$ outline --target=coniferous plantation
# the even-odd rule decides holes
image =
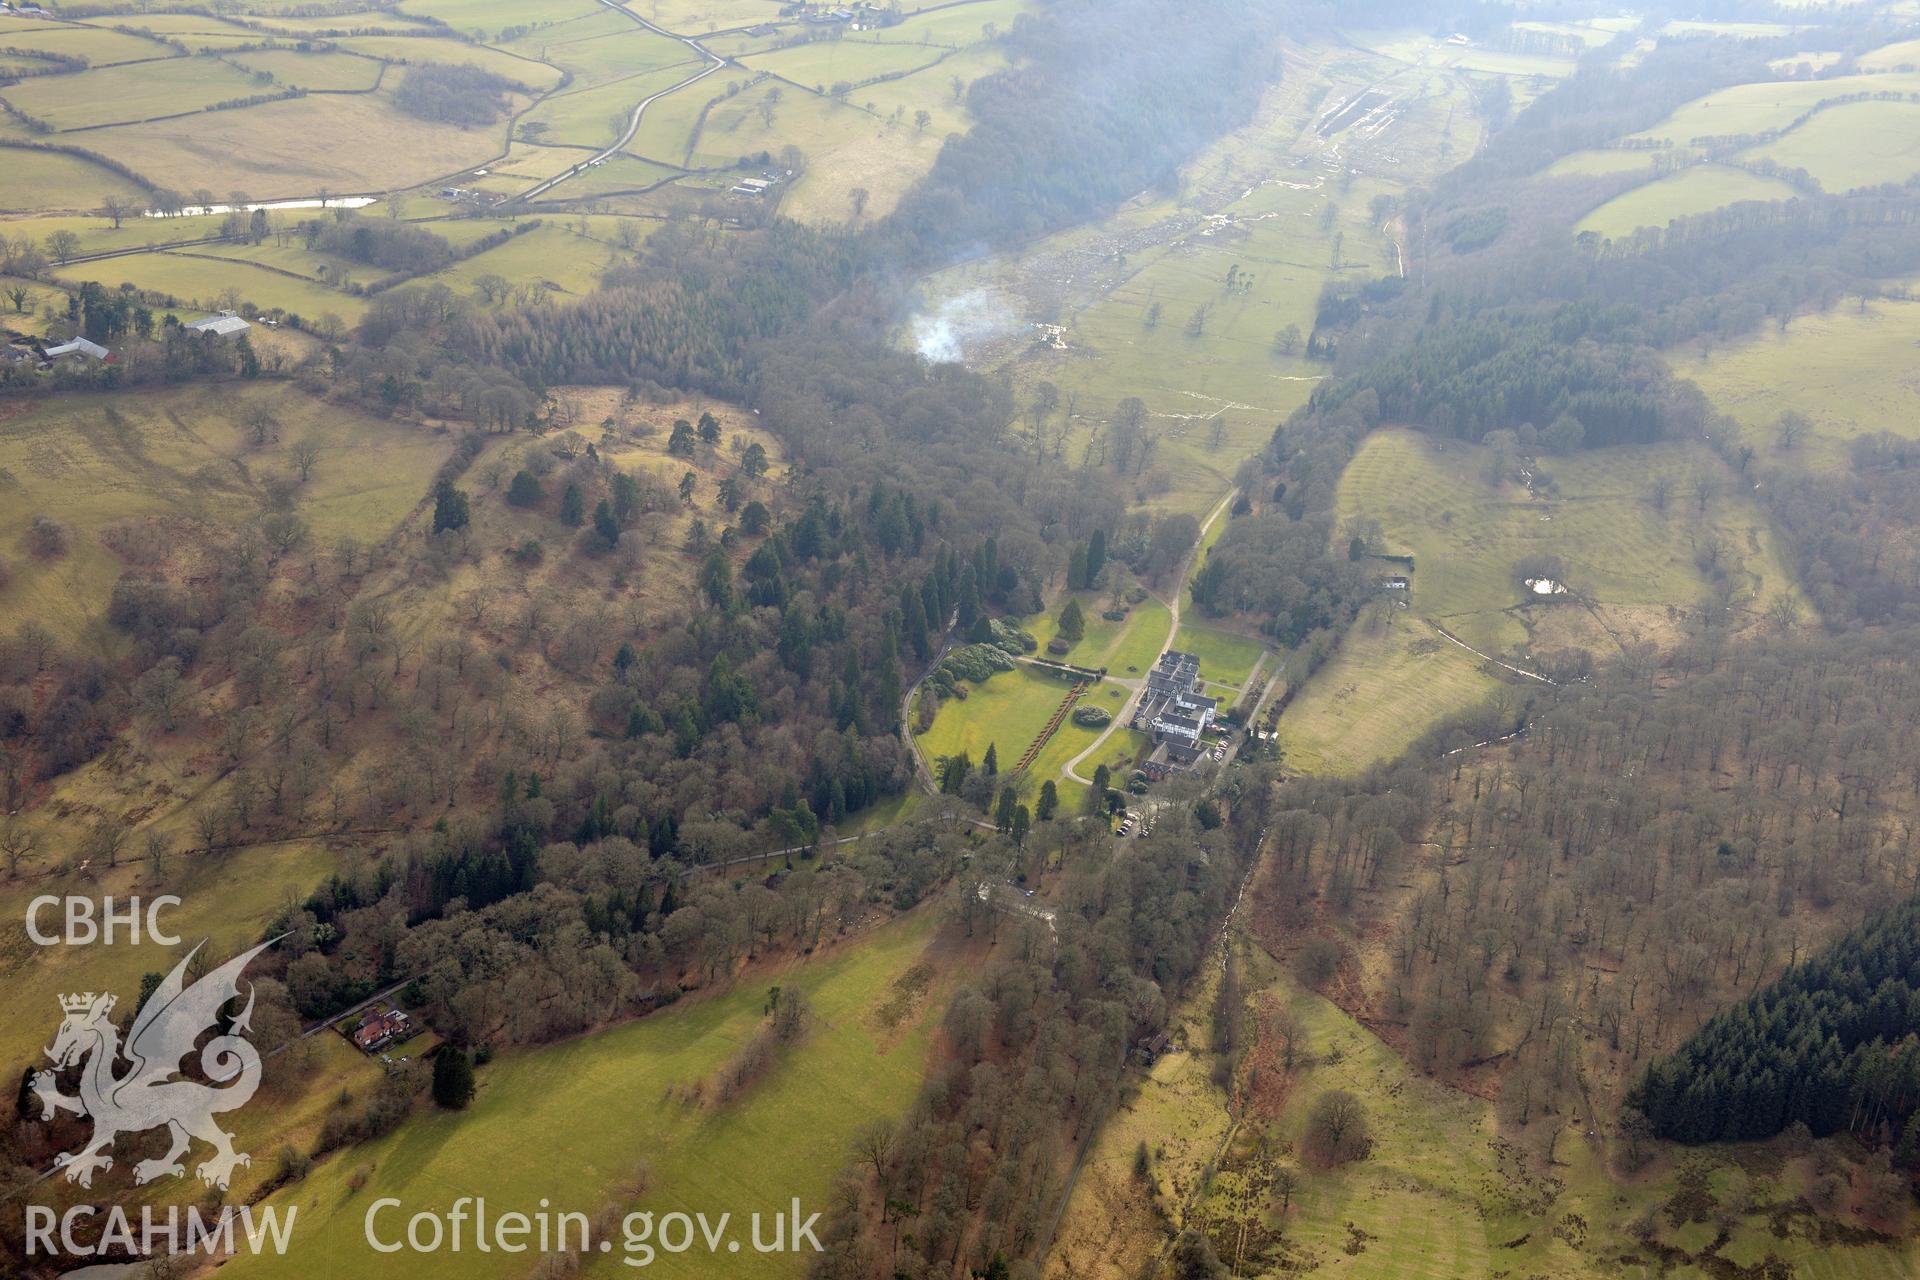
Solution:
[[[410,0],[168,9],[91,1],[0,11],[0,970],[0,1057],[18,1088],[0,1143],[0,1271],[44,1280],[103,1263],[152,1279],[384,1274],[541,1280],[630,1274],[895,1280],[1542,1275],[1870,1280],[1920,1271],[1920,456],[1910,403],[1920,312],[1920,21],[1895,2],[1814,8],[1741,0],[1622,13],[1567,0],[1441,8],[1415,0],[964,0],[870,4]]]

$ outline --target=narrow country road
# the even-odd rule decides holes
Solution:
[[[612,145],[591,158],[539,183],[511,200],[522,203],[536,199],[561,183],[622,152],[636,134],[645,111],[655,101],[689,86],[726,66],[726,60],[708,50],[696,40],[664,30],[612,0],[598,0],[607,8],[628,18],[646,30],[682,42],[708,62],[704,67],[686,79],[646,97],[632,108],[625,131]]]

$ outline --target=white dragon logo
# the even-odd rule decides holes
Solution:
[[[139,1161],[134,1170],[136,1184],[186,1172],[179,1159],[195,1137],[211,1145],[215,1153],[196,1170],[207,1185],[226,1189],[236,1166],[250,1165],[250,1156],[233,1150],[232,1137],[215,1123],[214,1115],[241,1107],[254,1095],[261,1078],[261,1059],[256,1049],[239,1034],[249,1030],[254,994],[249,985],[245,1005],[226,1034],[214,1036],[199,1051],[199,1068],[212,1085],[175,1077],[203,1033],[217,1025],[220,1008],[239,996],[238,976],[270,941],[240,955],[187,987],[182,980],[198,946],[169,973],[135,1017],[122,1049],[119,1030],[109,1018],[117,998],[109,994],[64,996],[59,1000],[66,1015],[52,1046],[45,1050],[55,1068],[36,1072],[28,1085],[41,1100],[44,1120],[63,1110],[94,1119],[93,1137],[77,1152],[58,1155],[55,1161],[69,1181],[90,1188],[94,1172],[112,1168],[111,1148],[117,1136],[166,1126],[171,1132],[171,1148],[160,1158]],[[77,1097],[59,1093],[55,1073],[84,1060]],[[114,1075],[115,1063],[123,1056],[132,1065],[123,1075]]]

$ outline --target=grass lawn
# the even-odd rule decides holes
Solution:
[[[808,1211],[828,1209],[832,1182],[848,1161],[851,1138],[864,1123],[905,1110],[921,1083],[944,986],[929,948],[936,914],[923,911],[809,961],[757,972],[731,992],[695,999],[634,1022],[546,1048],[506,1052],[478,1072],[479,1095],[464,1113],[422,1108],[393,1135],[335,1156],[271,1202],[299,1206],[303,1246],[287,1258],[237,1258],[227,1265],[236,1277],[377,1275],[391,1269],[364,1241],[363,1218],[374,1198],[396,1196],[412,1211],[445,1211],[459,1195],[484,1196],[496,1212],[537,1210],[541,1202],[591,1215],[603,1205],[666,1212],[730,1212],[743,1239],[748,1215],[784,1209],[797,1196]],[[813,1027],[742,1097],[725,1106],[680,1102],[668,1091],[710,1078],[760,1026],[768,986],[805,990],[814,1013]],[[408,1255],[408,1272],[419,1277],[519,1277],[527,1274],[525,1257],[446,1252]],[[812,1259],[810,1254],[758,1254],[744,1248],[724,1263],[728,1277],[800,1277]],[[714,1276],[714,1259],[698,1252],[660,1256],[647,1271],[672,1276]],[[524,1149],[527,1133],[539,1133],[551,1159],[503,1159],[502,1154]],[[618,1251],[589,1268],[593,1276],[631,1274]],[[365,1188],[349,1186],[356,1169],[369,1176]],[[631,1188],[644,1169],[647,1186],[637,1196]]]
[[[1082,793],[1081,785],[1064,776],[1066,766],[1098,738],[1103,729],[1080,727],[1069,715],[1029,767],[1027,791],[1036,794],[1040,783],[1050,778],[1055,780],[1064,795]],[[1096,767],[1105,762],[1113,774],[1123,781],[1126,773],[1145,750],[1148,739],[1146,735],[1122,727],[1114,731],[1099,754],[1084,761],[1078,771],[1082,777],[1091,778]],[[1125,707],[1130,691],[1110,681],[1093,686],[1075,706],[1098,706],[1118,720]]]
[[[1143,675],[1165,649],[1172,619],[1168,607],[1152,596],[1131,607],[1125,622],[1110,622],[1100,614],[1108,599],[1098,592],[1078,592],[1085,621],[1084,637],[1073,644],[1063,660],[1088,668],[1106,668],[1111,675],[1129,679]],[[1058,617],[1066,602],[1063,595],[1049,611],[1027,618],[1021,625],[1038,639],[1042,655],[1057,632]]]
[[[1194,654],[1200,658],[1200,673],[1205,680],[1238,687],[1244,685],[1267,646],[1263,640],[1203,626],[1182,623],[1172,647]]]
[[[1914,345],[1920,338],[1920,302],[1875,301],[1863,312],[1854,302],[1793,320],[1784,332],[1772,325],[1739,343],[1702,355],[1697,347],[1668,357],[1676,374],[1691,379],[1710,395],[1716,407],[1740,420],[1761,461],[1830,470],[1846,466],[1848,442],[1859,436],[1883,431],[1909,438],[1920,436],[1920,391],[1911,374]],[[1813,425],[1806,438],[1792,451],[1778,448],[1777,418],[1787,409],[1806,413]]]
[[[1743,201],[1782,201],[1794,198],[1799,193],[1786,182],[1726,166],[1703,163],[1630,190],[1592,210],[1577,224],[1576,231],[1591,231],[1608,238],[1627,236],[1640,227],[1664,228],[1671,220],[1714,210]]]
[[[930,728],[916,740],[920,750],[930,765],[964,750],[978,766],[990,745],[995,746],[998,765],[1003,772],[1011,770],[1052,716],[1071,686],[1058,677],[1023,664],[1013,671],[997,673],[981,684],[964,683],[970,694],[965,700],[949,699],[942,704]]]
[[[1403,611],[1394,613],[1388,623],[1366,614],[1352,626],[1333,657],[1316,672],[1280,718],[1279,731],[1287,769],[1300,772],[1351,774],[1396,756],[1436,722],[1483,699],[1502,686],[1483,672],[1481,660],[1442,639],[1422,622]]]

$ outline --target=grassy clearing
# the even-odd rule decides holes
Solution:
[[[1404,613],[1385,615],[1370,611],[1354,624],[1331,659],[1309,681],[1280,719],[1279,730],[1286,767],[1299,772],[1349,774],[1396,756],[1435,723],[1490,696],[1500,685],[1474,656],[1440,638],[1424,624]]]
[[[584,294],[592,291],[603,271],[630,256],[611,245],[583,237],[558,225],[550,224],[519,236],[496,248],[466,259],[431,277],[462,293],[471,291],[479,277],[492,273],[517,283],[539,283],[561,293]]]
[[[62,131],[194,112],[221,102],[270,91],[225,62],[206,57],[168,59],[94,68],[74,74],[37,77],[21,81],[0,94],[13,107]]]
[[[1744,201],[1785,201],[1799,194],[1786,182],[1728,166],[1703,163],[1645,184],[1604,203],[1586,215],[1576,226],[1577,232],[1591,231],[1608,238],[1627,236],[1640,227],[1664,228],[1670,220],[1711,211]]]
[[[425,122],[401,113],[387,101],[384,92],[365,95],[317,95],[202,115],[187,129],[174,122],[115,126],[86,134],[87,147],[131,167],[156,184],[177,189],[247,190],[259,198],[281,195],[307,196],[322,188],[343,192],[392,189],[485,163],[501,151],[505,128],[475,129]]]
[[[1856,188],[1903,183],[1920,171],[1920,103],[1872,101],[1840,104],[1821,111],[1810,120],[1775,141],[1745,154],[1751,157],[1771,160],[1787,169],[1805,169],[1828,192],[1845,192]]]
[[[628,151],[634,155],[673,165],[684,165],[689,162],[688,152],[701,120],[709,108],[725,101],[730,89],[736,92],[755,78],[746,71],[723,70],[684,90],[671,94],[648,107]]]
[[[978,766],[989,746],[995,746],[998,765],[1004,771],[1011,770],[1060,705],[1070,686],[1056,676],[1022,664],[1012,672],[999,672],[980,685],[966,684],[969,696],[965,700],[951,699],[943,702],[930,728],[916,740],[920,750],[930,763],[965,751]]]
[[[1258,638],[1231,633],[1208,627],[1183,623],[1174,641],[1173,648],[1193,653],[1200,658],[1200,671],[1205,680],[1235,687],[1243,686],[1267,648],[1266,643]]]
[[[304,1242],[296,1257],[236,1259],[228,1265],[241,1277],[379,1274],[387,1266],[365,1243],[362,1218],[375,1197],[396,1196],[414,1210],[445,1211],[460,1195],[484,1195],[490,1206],[534,1212],[542,1201],[591,1214],[604,1203],[653,1211],[731,1211],[740,1233],[750,1213],[770,1214],[797,1195],[808,1210],[828,1208],[829,1191],[860,1125],[905,1109],[920,1083],[943,990],[943,957],[930,953],[933,913],[921,912],[815,959],[758,971],[732,992],[678,1005],[639,1021],[545,1049],[505,1053],[479,1072],[479,1094],[465,1113],[423,1110],[392,1136],[333,1158],[274,1200],[299,1207]],[[768,986],[804,990],[815,1013],[812,1030],[742,1097],[722,1107],[668,1100],[668,1091],[707,1079],[759,1028]],[[526,1274],[524,1257],[441,1252],[411,1258],[410,1272],[422,1277],[517,1277]],[[809,1254],[760,1255],[744,1248],[724,1264],[729,1277],[802,1276]],[[697,1252],[659,1257],[648,1271],[674,1276],[713,1275],[714,1260]],[[535,1131],[565,1159],[501,1160]],[[589,1268],[593,1275],[632,1274],[616,1253]],[[631,1188],[643,1168],[648,1186],[637,1197]],[[350,1186],[357,1169],[366,1172],[366,1187]]]
[[[96,395],[64,397],[0,422],[0,548],[13,569],[13,582],[0,593],[0,623],[7,630],[32,617],[65,639],[105,650],[114,643],[100,615],[123,564],[101,537],[115,527],[166,530],[175,519],[225,524],[254,517],[262,477],[292,470],[287,450],[309,436],[322,442],[322,460],[300,492],[296,508],[322,545],[347,532],[369,542],[383,539],[422,501],[436,469],[452,447],[448,438],[373,420],[277,385],[180,388],[119,397]],[[24,554],[19,544],[33,518],[42,513],[68,524],[73,533],[71,553],[49,564]],[[253,404],[265,404],[281,423],[281,439],[257,450],[244,439],[243,414]]]
[[[0,206],[7,211],[33,212],[94,207],[109,194],[137,200],[145,195],[137,184],[116,173],[82,157],[23,148],[0,147],[0,162],[7,170],[8,181],[0,186]]]
[[[1179,1203],[1200,1191],[1206,1171],[1230,1131],[1225,1095],[1210,1079],[1207,1020],[1216,980],[1210,976],[1176,1012],[1171,1029],[1177,1046],[1161,1057],[1104,1122],[1080,1172],[1043,1273],[1050,1280],[1135,1280],[1142,1272],[1142,1260],[1156,1256],[1164,1244],[1161,1220],[1151,1211],[1149,1195],[1132,1173],[1136,1150],[1143,1142],[1153,1154],[1153,1195],[1164,1203]]]
[[[1342,476],[1337,502],[1341,520],[1378,520],[1385,549],[1415,555],[1411,608],[1489,652],[1525,643],[1524,625],[1513,609],[1526,601],[1513,566],[1526,555],[1549,554],[1561,557],[1574,595],[1599,605],[1692,607],[1711,587],[1695,558],[1710,538],[1719,541],[1723,563],[1737,580],[1734,605],[1759,613],[1784,591],[1799,599],[1772,531],[1739,482],[1700,445],[1675,443],[1596,451],[1540,460],[1558,487],[1556,497],[1532,496],[1521,484],[1489,484],[1485,450],[1449,441],[1443,453],[1419,433],[1386,430],[1370,436]],[[1656,507],[1652,483],[1660,476],[1672,487],[1664,513]],[[1710,487],[1705,511],[1700,510],[1696,487],[1703,481]]]
[[[1734,346],[1705,353],[1695,349],[1669,357],[1673,371],[1698,383],[1721,411],[1733,415],[1747,430],[1747,440],[1763,459],[1825,470],[1844,468],[1851,439],[1882,431],[1911,439],[1920,435],[1920,387],[1912,373],[1913,350],[1920,337],[1920,302],[1879,301],[1863,309],[1852,303],[1793,320],[1785,331],[1773,326]],[[1780,449],[1775,423],[1789,409],[1806,414],[1813,424],[1805,439],[1792,451]]]
[[[1072,644],[1064,659],[1083,667],[1104,668],[1114,676],[1128,678],[1139,676],[1149,668],[1165,648],[1171,625],[1170,609],[1154,596],[1132,606],[1125,621],[1107,621],[1101,614],[1112,603],[1098,592],[1076,592],[1086,621],[1084,638]],[[1064,594],[1047,612],[1025,620],[1021,625],[1038,639],[1042,649],[1057,635],[1058,617],[1066,602]]]

